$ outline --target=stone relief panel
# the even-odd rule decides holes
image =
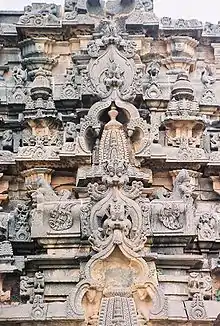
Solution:
[[[37,179],[37,188],[29,191],[32,199],[32,228],[31,230],[33,238],[53,238],[63,234],[64,237],[75,237],[79,236],[80,232],[79,218],[81,203],[75,199],[72,193],[66,189],[62,190],[58,195],[46,181],[42,179]],[[39,225],[41,227],[39,230]]]
[[[202,23],[195,19],[187,20],[155,17],[153,0],[121,1],[66,0],[63,9],[55,4],[36,3],[26,6],[23,13],[1,13],[0,38],[0,197],[1,204],[0,219],[0,323],[44,323],[91,325],[146,325],[150,323],[177,324],[180,320],[186,324],[197,322],[211,323],[219,312],[219,204],[219,89],[219,24]]]
[[[158,199],[154,199],[151,203],[152,211],[152,222],[153,231],[159,233],[164,234],[172,232],[177,232],[187,234],[195,234],[195,226],[193,222],[195,215],[195,207],[193,203],[192,193],[193,189],[191,182],[191,178],[186,170],[181,170],[174,181],[173,190],[168,198],[160,195]]]

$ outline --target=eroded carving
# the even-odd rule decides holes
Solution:
[[[203,70],[201,73],[201,80],[204,86],[204,88],[201,100],[200,101],[201,104],[204,105],[213,105],[216,103],[216,99],[215,94],[213,90],[213,86],[216,81],[215,71],[214,70],[213,66],[209,65],[207,65]]]
[[[190,176],[186,170],[181,170],[174,181],[173,190],[171,194],[168,198],[165,197],[161,200],[156,199],[151,202],[152,208],[152,222],[154,225],[155,231],[160,232],[164,232],[166,230],[178,230],[182,232],[184,228],[187,228],[189,232],[193,231],[192,226],[192,220],[195,213],[195,209],[193,205],[193,201],[192,194],[193,188],[191,182]],[[161,222],[165,228],[163,228],[164,231],[159,227]],[[157,221],[160,221],[159,225]]]
[[[31,229],[30,224],[30,209],[27,205],[23,204],[18,204],[18,205],[15,209],[10,215],[10,222],[9,220],[11,232],[10,237],[10,238],[17,241],[30,241],[30,233]]]
[[[24,15],[23,15],[19,18],[18,25],[33,26],[39,27],[44,26],[59,26],[60,24],[60,18],[59,20],[60,12],[60,7],[54,4],[38,3],[34,3],[31,5],[29,5],[24,8]]]

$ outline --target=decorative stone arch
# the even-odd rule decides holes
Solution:
[[[128,121],[127,126],[128,131],[128,135],[134,143],[134,147],[135,153],[140,157],[142,154],[146,155],[147,148],[149,148],[150,144],[150,128],[145,120],[141,118],[137,108],[133,104],[126,102],[117,99],[114,104],[123,111]],[[101,125],[100,118],[104,111],[112,105],[112,101],[100,101],[92,105],[86,117],[81,120],[81,127],[80,131],[79,140],[80,146],[85,152],[90,153],[89,146],[85,143],[88,136],[88,130],[93,130],[94,137],[98,137],[101,129]]]

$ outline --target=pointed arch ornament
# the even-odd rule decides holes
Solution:
[[[155,263],[155,257],[149,253],[149,249],[147,245],[150,232],[150,201],[142,195],[143,183],[139,181],[130,182],[129,173],[129,155],[128,138],[122,124],[117,120],[118,112],[115,106],[111,105],[109,112],[110,121],[105,124],[101,137],[99,149],[99,169],[103,171],[101,183],[89,183],[88,190],[90,200],[81,208],[81,224],[82,236],[88,239],[95,253],[85,266],[83,279],[69,296],[68,309],[69,316],[85,319],[87,324],[100,325],[110,325],[120,323],[127,326],[138,325],[138,319],[148,320],[153,299],[157,291],[158,284]],[[130,116],[137,114],[135,110],[128,112]],[[137,115],[135,119],[140,119]],[[131,127],[135,129],[135,124]]]

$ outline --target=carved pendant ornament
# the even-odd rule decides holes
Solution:
[[[86,319],[88,323],[97,320],[100,326],[108,319],[110,324],[124,320],[125,325],[135,325],[138,321],[136,311],[137,309],[146,321],[149,317],[151,305],[157,285],[156,271],[154,262],[147,263],[141,258],[149,231],[150,223],[150,203],[146,198],[141,200],[141,194],[143,186],[142,182],[135,181],[129,186],[128,166],[129,162],[128,144],[122,124],[116,120],[118,113],[115,107],[111,107],[109,113],[110,121],[105,124],[100,141],[99,154],[99,167],[102,171],[102,184],[95,183],[87,185],[90,198],[90,202],[81,208],[81,214],[82,236],[88,239],[93,249],[97,253],[87,264],[85,270],[85,279],[78,286],[77,291],[70,295],[70,315],[82,314],[76,304],[81,296],[85,293],[82,302],[88,306]],[[92,303],[95,310],[90,313],[89,307]],[[91,300],[91,290],[94,294]]]
[[[92,201],[87,206],[82,209],[82,222],[83,236],[89,236],[90,241],[96,251],[103,250],[111,243],[118,243],[122,242],[132,249],[135,243],[138,252],[144,244],[144,237],[146,237],[146,233],[149,226],[149,216],[144,218],[141,208],[136,201],[141,195],[142,183],[134,181],[131,186],[128,186],[128,169],[129,159],[128,144],[122,124],[116,120],[118,113],[114,107],[109,110],[110,121],[105,125],[100,142],[99,153],[99,164],[103,174],[101,186],[96,183],[88,185],[88,192]]]

